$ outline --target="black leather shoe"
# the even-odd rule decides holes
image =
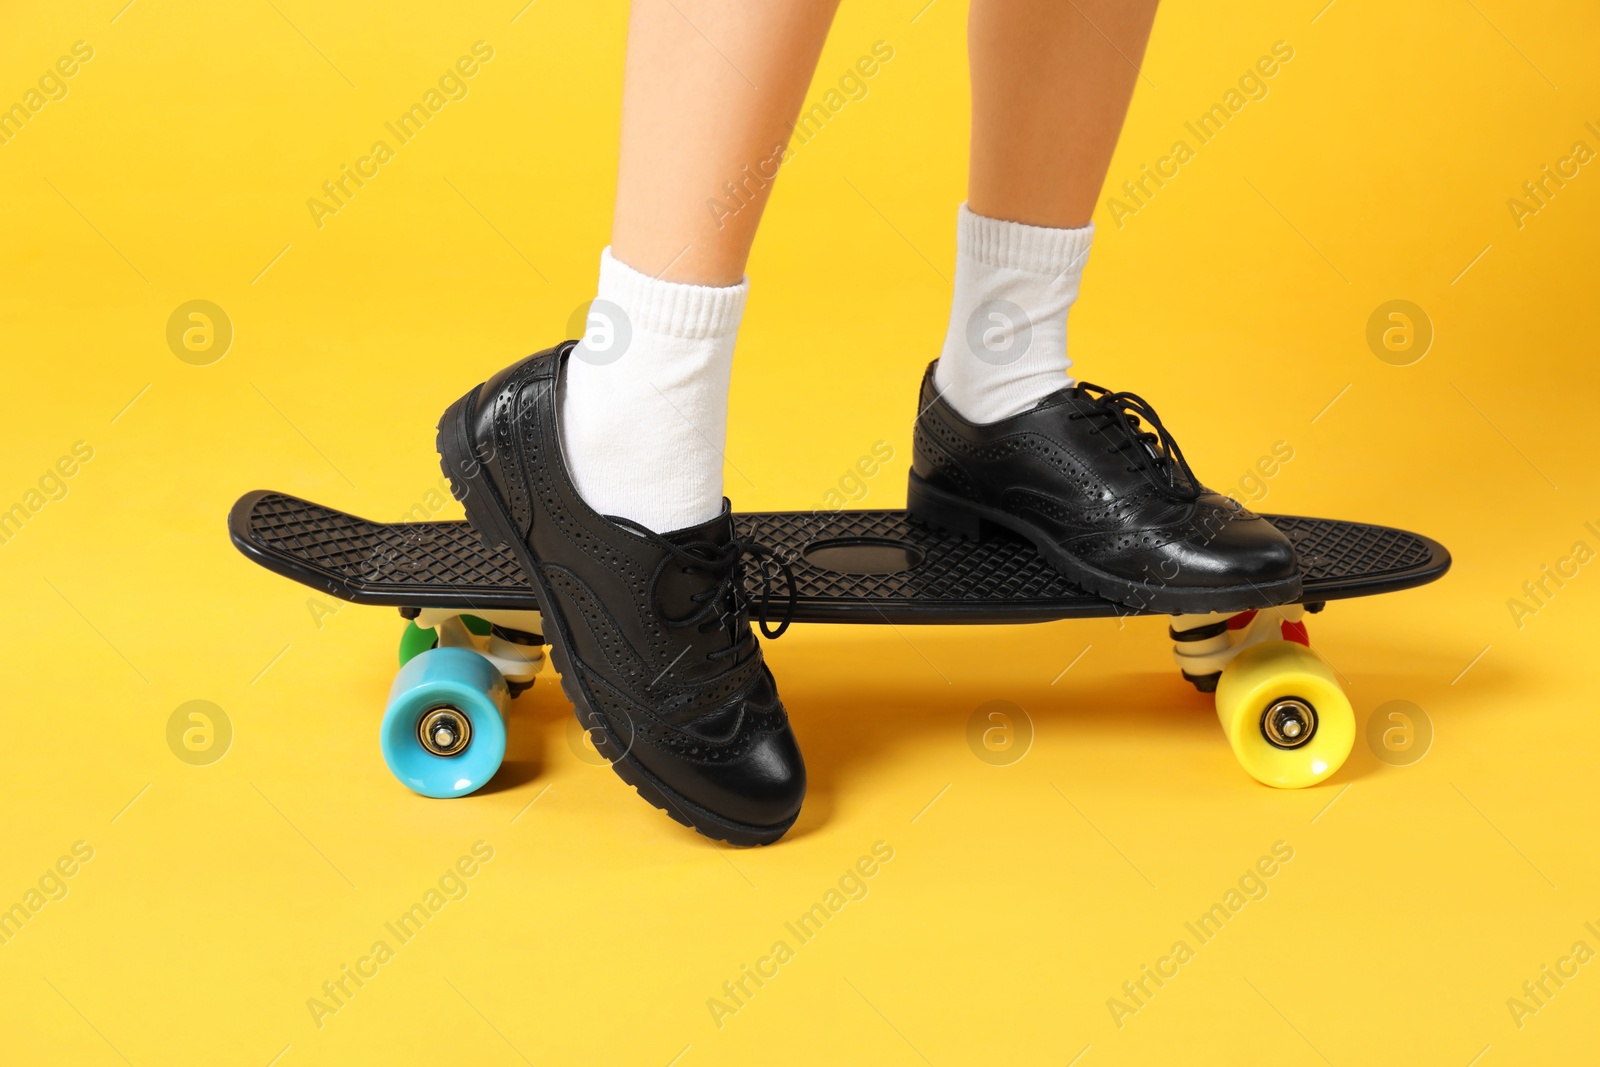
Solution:
[[[908,496],[909,515],[930,526],[976,539],[999,527],[1027,538],[1064,576],[1091,593],[1143,611],[1179,614],[1236,611],[1294,602],[1301,594],[1301,580],[1291,542],[1266,520],[1201,485],[1150,405],[1139,397],[1083,383],[1054,392],[1028,411],[993,423],[976,425],[964,419],[937,393],[931,364],[922,383]]]
[[[744,556],[755,555],[765,578],[770,562],[763,547],[737,541],[726,500],[721,515],[702,525],[664,534],[596,513],[578,496],[565,467],[558,430],[556,388],[574,341],[525,359],[472,390],[445,411],[436,438],[443,468],[475,528],[488,543],[512,546],[532,584],[564,690],[600,751],[643,798],[707,836],[739,845],[765,844],[780,838],[797,818],[807,784],[803,761],[755,635],[743,583]],[[762,597],[762,632],[775,638],[788,623],[768,629]]]

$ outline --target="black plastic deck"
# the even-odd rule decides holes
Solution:
[[[850,510],[834,513],[772,512],[735,515],[740,536],[765,544],[791,563],[800,593],[793,621],[892,624],[1014,623],[1143,613],[1084,593],[1051,569],[1024,540],[1007,538],[972,542],[941,536],[910,522],[901,511]],[[246,556],[268,569],[336,597],[358,603],[389,606],[537,610],[512,550],[486,547],[466,522],[378,523],[278,492],[257,491],[240,498],[229,517],[231,539]],[[1312,603],[1406,589],[1438,579],[1450,567],[1450,556],[1441,544],[1415,533],[1369,524],[1277,515],[1268,517],[1293,540],[1304,572],[1304,602]],[[775,610],[785,598],[780,581],[774,590]]]

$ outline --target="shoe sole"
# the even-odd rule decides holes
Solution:
[[[1044,531],[1025,520],[985,505],[978,504],[934,487],[912,472],[909,477],[907,511],[909,517],[930,528],[973,540],[983,540],[995,527],[1025,537],[1047,562],[1076,585],[1094,595],[1134,609],[1161,614],[1200,614],[1272,607],[1295,602],[1303,591],[1299,575],[1273,582],[1190,588],[1179,588],[1132,581],[1095,568],[1062,549]]]
[[[570,646],[566,623],[542,577],[541,569],[508,517],[510,513],[477,458],[468,426],[481,385],[471,390],[448,408],[437,426],[436,446],[442,469],[477,535],[491,550],[503,545],[513,549],[529,582],[543,621],[545,638],[565,695],[573,703],[574,713],[617,775],[644,799],[677,822],[705,836],[737,846],[766,845],[779,839],[791,828],[798,814],[778,826],[755,826],[726,819],[687,798],[652,774],[617,738],[604,716],[595,711],[567,651]]]

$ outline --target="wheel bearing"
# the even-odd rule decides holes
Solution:
[[[1296,749],[1309,743],[1317,731],[1318,721],[1316,710],[1308,701],[1298,697],[1288,696],[1274,701],[1262,714],[1260,728],[1262,736],[1273,747],[1286,750]]]
[[[419,742],[426,751],[435,756],[447,758],[457,756],[466,750],[471,740],[472,730],[470,720],[465,713],[454,707],[442,706],[428,710],[419,720],[417,732]]]

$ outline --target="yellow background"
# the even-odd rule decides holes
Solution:
[[[1505,1002],[1600,924],[1594,656],[1600,569],[1589,563],[1519,629],[1506,602],[1582,540],[1599,549],[1594,310],[1600,176],[1592,162],[1519,230],[1505,202],[1600,125],[1599,15],[1581,3],[1174,3],[1161,13],[1109,186],[1137,176],[1280,39],[1296,51],[1256,100],[1120,230],[1105,212],[1071,338],[1079,374],[1151,397],[1203,476],[1230,489],[1280,440],[1294,448],[1260,507],[1391,523],[1436,535],[1457,561],[1439,585],[1335,606],[1312,620],[1313,642],[1344,675],[1360,723],[1390,699],[1419,704],[1437,735],[1420,763],[1391,767],[1359,741],[1347,767],[1319,789],[1273,792],[1237,768],[1207,699],[1176,677],[1161,619],[994,628],[798,628],[768,648],[812,775],[801,821],[778,846],[734,852],[680,829],[570,747],[570,709],[548,677],[514,705],[509,765],[489,792],[451,803],[413,797],[384,769],[376,738],[400,624],[392,611],[339,605],[254,567],[227,543],[223,517],[240,492],[275,487],[378,518],[398,518],[438,489],[432,428],[444,405],[499,366],[556,340],[589,294],[610,218],[624,20],[622,7],[551,0],[354,6],[106,0],[14,8],[0,42],[0,102],[16,101],[79,39],[95,55],[0,153],[3,232],[0,508],[19,502],[78,440],[94,455],[0,552],[6,698],[0,702],[0,906],[19,900],[75,841],[95,854],[0,952],[0,1058],[17,1063],[1023,1063],[1576,1064],[1596,1049],[1600,964],[1590,963],[1519,1029]],[[895,56],[785,169],[750,269],[755,283],[736,365],[728,486],[741,508],[814,507],[880,438],[896,451],[860,503],[901,504],[916,382],[944,333],[967,115],[962,4],[847,3],[819,68],[813,100],[880,39]],[[304,204],[480,39],[495,58],[320,231]],[[305,1005],[480,839],[495,853],[454,901],[319,1030]],[[1279,840],[1295,849],[1270,886],[1120,1029],[1106,1006]],[[879,840],[895,850],[868,886],[720,1029],[706,1006]],[[1364,340],[1372,310],[1394,298],[1416,302],[1437,331],[1426,358],[1406,368],[1380,362]],[[166,346],[167,317],[192,298],[224,307],[237,336],[219,363],[186,365]],[[233,747],[210,767],[180,763],[165,741],[172,710],[198,698],[226,709]],[[1023,759],[993,767],[967,747],[968,717],[990,699],[1020,704],[1036,735]]]

